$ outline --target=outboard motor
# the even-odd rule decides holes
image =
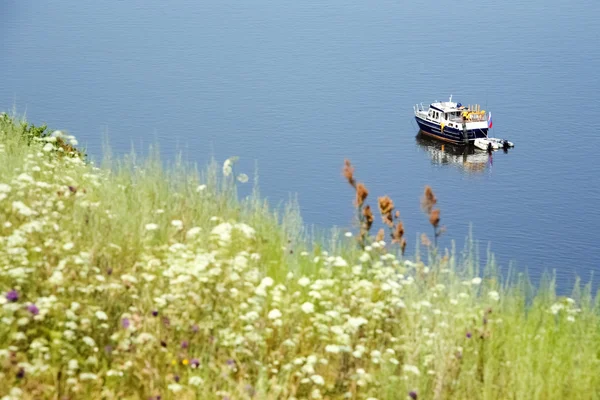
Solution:
[[[488,142],[487,150],[488,154],[492,154],[493,150],[493,147],[491,142]]]
[[[503,148],[504,152],[507,152],[509,148],[509,142],[506,140],[504,140],[503,143]]]

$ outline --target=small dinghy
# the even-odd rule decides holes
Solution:
[[[473,141],[474,146],[482,150],[488,150],[491,145],[491,150],[506,149],[514,147],[513,143],[507,140],[498,138],[478,138]]]

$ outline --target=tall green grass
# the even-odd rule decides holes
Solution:
[[[600,397],[600,344],[598,306],[589,286],[577,286],[570,297],[556,297],[552,277],[535,289],[523,275],[501,278],[492,261],[480,270],[471,241],[462,252],[423,251],[415,260],[404,259],[393,245],[370,238],[362,249],[355,238],[337,234],[331,239],[307,234],[294,203],[276,213],[260,196],[257,186],[248,198],[239,198],[237,188],[245,179],[231,159],[224,165],[211,162],[202,172],[178,160],[164,167],[156,150],[144,159],[131,156],[104,160],[100,169],[88,163],[69,144],[74,138],[44,130],[29,135],[32,127],[5,115],[0,120],[0,397],[31,399],[158,399],[405,399],[544,399],[563,398],[592,399]]]

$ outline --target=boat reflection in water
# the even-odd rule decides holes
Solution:
[[[487,152],[479,150],[471,146],[459,146],[448,143],[444,143],[426,136],[419,131],[416,137],[416,141],[420,148],[426,151],[429,155],[432,163],[443,165],[453,165],[458,167],[468,173],[480,173],[486,170],[487,167],[491,165],[492,161],[491,157]]]

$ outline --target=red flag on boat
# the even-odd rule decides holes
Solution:
[[[491,111],[488,116],[488,128],[492,128],[492,118]]]

